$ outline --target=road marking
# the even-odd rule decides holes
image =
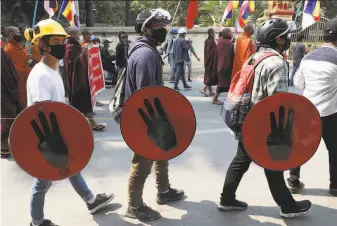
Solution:
[[[221,129],[214,129],[202,130],[196,131],[195,135],[209,134],[220,133],[230,132],[232,131],[228,128],[225,128]],[[93,139],[96,141],[114,141],[118,142],[119,141],[123,141],[124,143],[124,140],[122,136],[108,136],[106,137],[98,137]]]

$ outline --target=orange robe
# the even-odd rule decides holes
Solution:
[[[251,35],[246,33],[244,33],[239,37],[237,38],[236,43],[235,54],[233,66],[232,77],[239,72],[246,61],[256,50],[256,47],[252,39],[251,40]]]
[[[23,107],[24,109],[27,105],[27,92],[26,85],[29,73],[30,73],[30,69],[27,63],[27,53],[21,44],[17,42],[9,40],[6,45],[4,49],[5,51],[11,59],[18,74],[18,81],[19,93],[20,99]]]

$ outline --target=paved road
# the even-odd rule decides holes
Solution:
[[[47,194],[45,206],[45,217],[52,219],[55,223],[65,226],[123,226],[142,225],[165,226],[178,225],[199,226],[204,225],[253,226],[257,225],[274,226],[294,225],[299,226],[329,226],[336,225],[337,219],[337,198],[328,195],[328,162],[327,153],[324,143],[321,144],[317,153],[303,168],[303,179],[306,184],[306,190],[300,195],[295,195],[296,200],[310,199],[313,203],[313,207],[310,213],[301,219],[289,220],[283,220],[279,215],[279,209],[274,202],[268,188],[263,169],[253,164],[243,179],[237,192],[238,198],[249,203],[250,207],[246,211],[235,213],[222,213],[217,211],[216,207],[221,193],[226,171],[236,151],[236,143],[221,119],[220,114],[221,107],[212,105],[209,98],[201,97],[198,90],[202,85],[202,81],[193,81],[193,90],[183,92],[192,104],[197,118],[197,133],[191,145],[185,153],[170,162],[170,179],[173,187],[184,189],[187,196],[185,200],[170,205],[158,206],[155,202],[156,191],[153,174],[148,178],[144,192],[144,200],[148,205],[161,212],[163,219],[147,224],[125,218],[124,214],[127,206],[127,182],[130,164],[131,152],[122,139],[119,128],[111,119],[106,105],[96,110],[96,117],[101,118],[99,121],[108,123],[107,131],[103,132],[95,132],[95,149],[93,157],[87,167],[83,170],[83,174],[90,188],[95,192],[113,192],[116,196],[113,203],[96,215],[92,216],[88,213],[86,206],[74,191],[67,180],[56,182]],[[29,202],[32,178],[24,172],[11,160],[1,160],[1,226],[20,226],[29,225]],[[99,95],[99,100],[107,105],[112,91],[106,91]]]

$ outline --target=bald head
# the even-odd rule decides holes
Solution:
[[[246,32],[252,35],[253,33],[254,35],[254,28],[253,23],[249,22],[247,22],[244,27],[244,32]]]
[[[72,38],[78,41],[80,40],[80,37],[81,33],[80,29],[74,26],[71,26],[67,28],[67,32],[71,37]]]
[[[8,40],[15,41],[20,41],[21,37],[21,35],[20,31],[17,27],[13,26],[10,26],[5,28],[5,36],[6,36]]]
[[[220,37],[225,38],[232,38],[232,32],[230,28],[223,28],[219,34]]]

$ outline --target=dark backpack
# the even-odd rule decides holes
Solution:
[[[244,64],[242,68],[232,79],[229,90],[228,95],[224,102],[223,111],[224,109],[223,119],[229,128],[234,132],[237,139],[241,140],[241,129],[245,119],[248,113],[251,108],[251,98],[254,80],[255,74],[255,69],[261,61],[271,56],[278,56],[274,53],[265,53],[264,55],[254,60],[254,56]]]
[[[126,76],[127,72],[125,67],[123,69],[119,71],[117,81],[112,98],[109,105],[109,109],[112,114],[113,119],[115,120],[117,124],[120,124],[121,112],[122,112],[125,100],[125,88]],[[127,58],[129,58],[133,52],[139,48],[144,47],[152,48],[147,44],[148,43],[142,42],[142,44],[140,44],[133,48]]]

